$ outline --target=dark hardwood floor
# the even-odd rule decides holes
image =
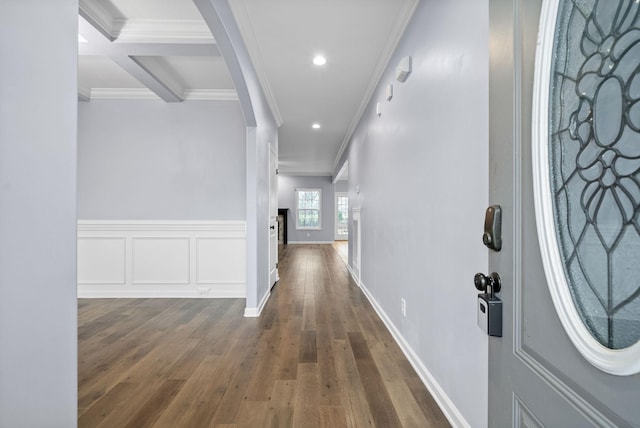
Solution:
[[[445,427],[448,422],[358,287],[354,284],[337,252],[331,245],[291,245],[281,247],[280,278],[260,318],[243,318],[244,299],[79,299],[79,427],[225,427]]]

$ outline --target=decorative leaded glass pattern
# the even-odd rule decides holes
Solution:
[[[562,0],[559,6],[553,53],[549,110],[550,119],[549,160],[556,230],[566,276],[575,305],[589,331],[603,345],[611,349],[627,348],[640,340],[640,46],[640,4],[638,0]]]

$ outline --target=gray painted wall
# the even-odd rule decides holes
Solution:
[[[246,214],[246,131],[239,103],[231,101],[196,101],[177,103],[167,103],[161,100],[100,100],[79,103],[78,122],[78,213],[79,219],[174,220],[245,220]]]
[[[487,339],[476,325],[476,292],[472,280],[474,273],[486,271],[488,254],[481,241],[484,213],[488,198],[488,2],[484,0],[423,0],[419,5],[354,135],[345,157],[349,162],[349,189],[351,206],[361,208],[362,245],[362,283],[371,293],[470,426],[483,427],[487,425]],[[413,57],[413,72],[404,84],[395,80],[395,68],[401,58],[408,55]],[[394,84],[394,96],[390,102],[386,102],[384,91],[387,84]],[[401,297],[407,301],[407,316],[401,316]],[[377,118],[375,111],[377,101],[381,104],[382,116]],[[354,192],[357,184],[361,193]]]
[[[334,185],[334,191],[337,192],[348,192],[348,180],[338,180]]]
[[[0,300],[0,427],[75,427],[77,422],[77,313],[76,290],[76,140],[77,118],[77,44],[78,0],[35,0],[29,1],[11,0],[0,2]]]
[[[335,238],[335,216],[334,209],[335,205],[334,186],[329,176],[296,176],[278,175],[278,208],[289,208],[287,232],[289,242],[333,242]],[[295,224],[295,188],[318,188],[322,189],[321,230],[297,230]]]

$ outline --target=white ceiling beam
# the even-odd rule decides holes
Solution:
[[[127,44],[118,45],[108,40],[106,36],[89,22],[82,17],[79,21],[79,32],[89,43],[79,43],[79,54],[85,49],[89,50],[88,46],[91,46],[94,51],[93,55],[102,55],[108,57],[153,92],[159,97],[167,102],[182,102],[182,87],[178,90],[173,82],[165,81],[157,74],[167,74],[163,73],[154,72],[133,55],[123,49]]]
[[[112,37],[109,32],[100,26],[100,23],[93,22],[90,17],[88,20],[81,12],[78,22],[78,33],[84,37],[89,42],[84,44],[88,44],[107,45],[116,39]]]
[[[113,17],[109,11],[105,9],[103,5],[98,1],[86,0],[79,0],[79,13],[82,18],[92,25],[92,27],[101,33],[107,40],[111,41],[115,40],[117,36]],[[83,37],[88,38],[83,33]]]
[[[175,90],[170,88],[169,85],[164,82],[153,72],[135,57],[125,56],[115,56],[110,58],[140,82],[166,102],[179,102],[183,101],[182,96],[178,94]]]

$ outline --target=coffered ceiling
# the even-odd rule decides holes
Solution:
[[[284,174],[329,175],[333,171],[338,157],[351,135],[378,80],[418,1],[409,0],[229,0],[230,4],[275,117],[279,124],[279,168]],[[79,37],[79,101],[89,101],[99,99],[162,99],[167,102],[180,102],[186,100],[237,100],[232,80],[209,29],[191,0],[80,0]],[[313,64],[312,59],[320,53],[328,60],[322,68]],[[314,123],[320,124],[319,130],[311,128]]]

